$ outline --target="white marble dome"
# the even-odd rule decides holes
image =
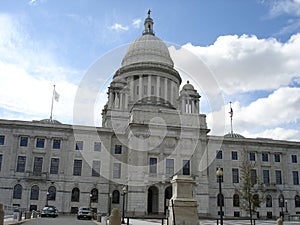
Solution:
[[[155,36],[154,35],[150,33],[151,34],[144,34],[133,42],[131,43],[125,56],[122,61],[122,66],[127,66],[132,64],[141,63],[158,63],[165,64],[171,67],[173,67],[174,64],[170,56],[169,51],[165,43]]]

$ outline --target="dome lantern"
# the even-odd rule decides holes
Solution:
[[[153,26],[153,20],[150,16],[151,11],[149,8],[148,13],[148,17],[145,19],[144,26],[145,29],[144,30],[143,35],[148,34],[154,35]]]

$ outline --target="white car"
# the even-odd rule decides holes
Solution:
[[[91,220],[92,218],[92,210],[88,207],[80,207],[77,214],[77,219],[83,219],[83,218]]]

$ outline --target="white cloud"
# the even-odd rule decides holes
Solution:
[[[57,90],[61,94],[60,102],[55,104],[54,113],[54,118],[64,121],[70,121],[76,89],[76,85],[72,83],[78,79],[79,72],[57,63],[53,52],[49,51],[45,48],[41,48],[42,43],[37,40],[32,40],[26,31],[26,26],[19,21],[7,15],[0,14],[0,117],[10,119],[19,119],[21,114],[23,119],[27,120],[49,118],[50,114],[51,99],[53,84],[56,84]],[[72,77],[72,82],[68,82],[68,78]]]
[[[143,20],[139,19],[134,19],[132,22],[133,27],[136,28],[140,28],[141,22]]]
[[[276,127],[272,129],[267,129],[260,133],[251,133],[247,131],[242,133],[245,137],[254,138],[270,138],[276,140],[280,140],[299,141],[300,139],[300,134],[299,130],[291,129],[285,129],[280,127]]]
[[[206,47],[194,46],[190,43],[182,46],[198,56],[204,61],[214,74],[221,88],[225,93],[230,94],[241,92],[260,90],[272,90],[284,85],[288,85],[293,77],[300,75],[300,51],[295,51],[295,49],[300,49],[300,33],[294,35],[285,43],[281,43],[272,38],[268,39],[259,39],[255,36],[242,35],[240,37],[236,35],[221,36],[216,40],[214,44]]]
[[[299,108],[300,104],[300,88],[283,87],[275,91],[267,97],[263,98],[259,98],[248,105],[242,107],[239,102],[234,102],[232,106],[234,112],[233,117],[233,131],[244,135],[247,137],[265,137],[277,139],[300,139],[300,132],[289,128],[283,129],[283,128],[279,131],[286,130],[285,136],[282,133],[280,138],[279,137],[279,132],[278,127],[298,124],[300,120]],[[223,135],[224,133],[224,127],[216,124],[212,117],[213,115],[218,118],[225,118],[225,128],[227,134],[230,130],[229,104],[227,104],[219,110],[208,114],[207,117],[209,127],[215,126],[217,128],[211,132],[214,134]]]
[[[270,16],[275,17],[284,14],[289,14],[293,15],[300,16],[300,0],[274,0],[276,1],[271,1]]]
[[[118,31],[123,30],[125,31],[129,29],[127,26],[124,26],[118,23],[116,23],[110,27],[110,29]]]

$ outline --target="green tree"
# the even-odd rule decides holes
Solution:
[[[252,225],[253,219],[253,215],[256,211],[257,209],[263,201],[263,196],[260,188],[258,184],[258,179],[257,172],[255,169],[255,162],[249,160],[249,155],[248,151],[244,149],[243,154],[244,157],[241,163],[240,168],[240,183],[238,187],[236,187],[236,192],[239,196],[240,200],[240,208],[248,213],[250,217],[250,221],[251,225]]]

